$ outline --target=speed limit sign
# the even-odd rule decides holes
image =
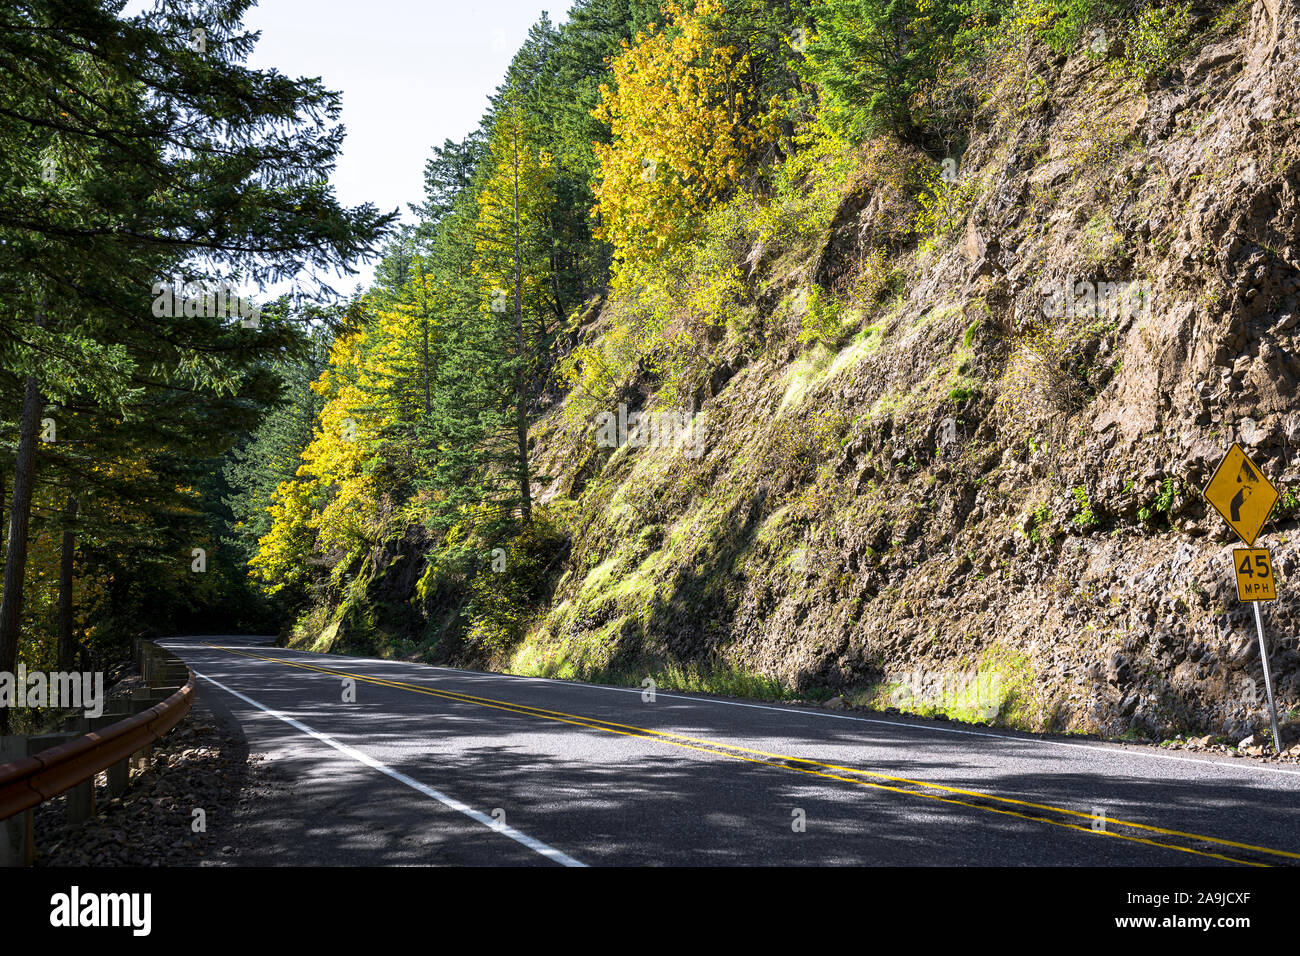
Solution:
[[[1234,549],[1233,553],[1239,599],[1243,602],[1270,601],[1276,600],[1277,596],[1274,575],[1269,550],[1262,549]]]

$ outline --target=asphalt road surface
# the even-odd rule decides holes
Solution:
[[[1300,865],[1300,770],[1236,759],[1165,753],[1152,748],[1047,739],[909,718],[876,717],[662,692],[648,703],[639,690],[276,649],[263,638],[212,636],[161,640],[195,670],[203,704],[233,724],[285,785],[259,797],[245,824],[239,864],[300,865]]]

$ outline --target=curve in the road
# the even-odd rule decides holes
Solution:
[[[638,737],[677,747],[778,769],[1044,824],[1244,865],[1265,866],[1271,862],[1300,860],[1300,853],[1159,826],[941,784],[756,749],[718,741],[493,698],[440,689],[282,658],[260,655],[246,650],[205,642],[206,646],[244,657],[448,700],[629,737]],[[367,764],[428,794],[491,827],[494,821],[346,746],[213,681],[216,685]],[[513,837],[526,845],[532,838],[521,834]],[[545,855],[565,855],[547,846]],[[1218,850],[1238,851],[1234,856]],[[1117,832],[1113,826],[1130,832]]]

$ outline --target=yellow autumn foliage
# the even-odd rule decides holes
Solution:
[[[332,345],[329,366],[310,387],[325,399],[314,437],[302,453],[303,462],[294,479],[278,485],[271,503],[272,529],[260,539],[258,553],[250,560],[250,572],[270,594],[305,579],[307,559],[315,552],[327,555],[353,552],[382,538],[387,513],[375,506],[385,495],[368,465],[375,442],[390,419],[384,404],[387,383],[405,367],[405,354],[417,337],[415,327],[421,316],[403,308],[384,309],[371,301],[364,304],[374,318],[363,330],[341,337]]]
[[[759,150],[778,140],[777,119],[784,109],[779,96],[762,103],[749,82],[749,57],[727,41],[716,26],[726,10],[722,0],[701,0],[691,9],[673,0],[662,7],[666,24],[651,24],[610,63],[611,83],[600,84],[601,101],[592,114],[611,127],[612,143],[595,145],[598,162],[594,234],[613,244],[616,264],[651,258],[691,236],[700,216],[733,189]]]

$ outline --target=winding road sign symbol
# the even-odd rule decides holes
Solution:
[[[1232,528],[1247,546],[1252,546],[1278,499],[1279,493],[1258,467],[1238,444],[1234,443],[1224,456],[1204,492],[1205,498]]]

